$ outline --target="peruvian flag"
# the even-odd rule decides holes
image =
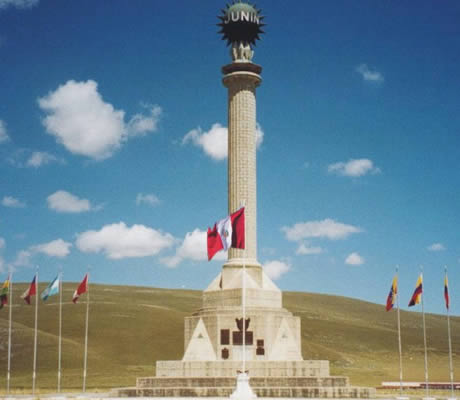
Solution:
[[[207,243],[208,261],[211,260],[216,253],[221,250],[227,251],[231,247],[241,249],[245,249],[245,227],[244,206],[237,211],[226,218],[217,222],[212,229],[208,228],[207,237]]]
[[[30,305],[31,303],[30,298],[32,297],[30,296],[36,295],[37,291],[37,286],[36,281],[37,275],[35,275],[28,289],[22,294],[21,298],[23,298],[26,302],[26,303]]]
[[[75,291],[73,295],[73,297],[72,301],[76,304],[77,300],[79,299],[80,295],[88,291],[88,274],[86,274],[84,278]]]

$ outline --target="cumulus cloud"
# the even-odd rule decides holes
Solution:
[[[144,204],[152,206],[155,206],[161,203],[158,197],[154,194],[148,194],[139,193],[136,197],[136,205],[140,205]]]
[[[31,259],[33,254],[28,250],[20,250],[17,254],[15,261],[12,264],[13,267],[31,266]]]
[[[428,251],[437,252],[446,250],[445,246],[441,243],[434,243],[427,247]]]
[[[355,69],[356,72],[360,74],[365,81],[377,83],[383,83],[384,79],[383,75],[378,71],[376,70],[372,70],[366,65],[368,64],[359,64]]]
[[[336,173],[339,175],[351,177],[359,177],[365,175],[369,173],[376,174],[381,172],[379,168],[375,166],[372,160],[366,159],[352,159],[347,162],[339,162],[332,164],[328,166],[328,173]]]
[[[194,129],[188,132],[182,139],[182,144],[184,145],[190,142],[196,146],[202,148],[206,155],[217,161],[223,160],[228,157],[228,128],[218,123],[214,123],[209,131],[203,132],[201,128]],[[256,132],[256,147],[259,148],[263,141],[264,133],[260,125],[257,123]]]
[[[321,221],[310,221],[297,223],[290,227],[282,227],[281,229],[285,234],[286,238],[291,241],[300,241],[309,238],[325,238],[333,240],[344,239],[352,234],[362,232],[361,228],[341,223],[331,219],[325,219]]]
[[[6,128],[6,123],[5,125],[4,121],[0,120],[0,144],[5,142],[9,140],[9,136],[8,136]]]
[[[38,168],[48,164],[55,163],[65,164],[65,160],[57,157],[47,152],[35,151],[25,148],[20,148],[9,154],[6,160],[8,162],[12,165],[19,168],[29,167],[30,168]]]
[[[78,82],[70,80],[47,95],[38,99],[39,106],[47,115],[42,121],[48,133],[54,136],[59,143],[72,153],[85,156],[97,160],[102,160],[111,156],[125,142],[132,136],[142,136],[157,129],[157,124],[161,114],[161,108],[157,106],[149,106],[147,115],[135,114],[127,124],[125,120],[125,112],[121,110],[116,110],[111,104],[104,101],[98,90],[98,84],[94,81]]]
[[[312,255],[319,254],[323,253],[323,249],[321,247],[317,246],[309,246],[311,245],[305,243],[301,243],[298,248],[296,252],[297,255]]]
[[[23,9],[27,8],[31,8],[39,3],[39,0],[0,0],[0,10],[5,9],[9,7],[14,7]]]
[[[169,257],[163,257],[161,260],[165,265],[171,268],[175,267],[185,260],[197,261],[207,261],[207,232],[196,229],[192,232],[188,232],[181,244],[177,247],[174,255]],[[225,260],[227,257],[227,252],[221,251],[214,256],[213,260]]]
[[[11,264],[11,266],[16,267],[28,267],[32,265],[32,260],[35,255],[39,253],[44,254],[50,257],[64,258],[70,254],[70,249],[72,246],[72,244],[63,240],[64,239],[58,238],[60,239],[53,240],[49,242],[30,246],[26,249],[21,250],[17,253],[16,258]]]
[[[143,104],[143,106],[147,111],[147,115],[139,114],[135,114],[130,120],[127,125],[127,131],[130,136],[143,136],[149,133],[157,130],[160,117],[161,117],[162,111],[161,107],[155,105]]]
[[[175,241],[172,235],[158,231],[143,225],[134,225],[130,228],[123,222],[103,226],[99,231],[90,230],[77,235],[76,245],[80,251],[88,253],[103,253],[108,259],[117,259],[141,257],[153,256],[165,249],[172,247]]]
[[[364,264],[364,258],[360,256],[357,252],[353,252],[346,257],[345,262],[347,264],[356,266]]]
[[[57,212],[66,213],[77,213],[86,212],[92,210],[92,207],[90,201],[86,199],[81,199],[74,195],[64,190],[60,190],[50,195],[47,199],[48,208]]]
[[[26,207],[26,204],[23,202],[13,197],[9,196],[4,196],[2,200],[2,205],[6,207],[15,208],[22,208]]]
[[[5,248],[6,244],[6,242],[4,238],[0,237],[0,249],[1,249]]]
[[[26,162],[26,166],[31,167],[37,168],[42,166],[53,162],[57,162],[58,160],[55,156],[51,154],[46,152],[34,151],[30,156]]]
[[[273,260],[267,262],[263,264],[263,268],[268,277],[273,280],[277,280],[291,269],[291,265],[285,262],[277,260]]]
[[[62,258],[66,257],[70,252],[70,247],[72,247],[72,244],[61,239],[57,239],[50,242],[37,245],[30,247],[29,251],[41,253],[45,254],[51,257],[55,257]]]

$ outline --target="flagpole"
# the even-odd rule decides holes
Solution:
[[[8,356],[7,379],[7,394],[11,393],[10,392],[10,382],[11,362],[11,345],[12,323],[12,314],[13,296],[12,298],[13,291],[12,272],[10,272],[9,277],[9,321],[8,344]]]
[[[59,275],[59,333],[58,354],[58,379],[57,392],[60,393],[61,389],[61,363],[62,335],[62,274],[62,270],[61,268]]]
[[[397,288],[396,298],[397,304],[397,316],[398,338],[399,358],[400,380],[400,396],[402,397],[403,388],[402,383],[403,379],[402,360],[402,348],[401,337],[400,316],[400,311],[399,292],[399,288]],[[396,267],[396,273],[397,281],[399,284],[399,266]]]
[[[243,282],[242,286],[243,286],[242,290],[243,290],[242,296],[243,318],[243,373],[245,373],[246,369],[246,292],[246,277],[245,262],[246,250],[244,250],[243,253]]]
[[[449,366],[450,370],[451,392],[451,397],[454,398],[454,383],[453,385],[454,379],[453,367],[452,356],[452,351],[451,336],[450,319],[449,306],[447,302],[446,304],[447,308],[446,306],[448,332],[449,354]],[[446,285],[447,283],[447,266],[445,266],[445,273]]]
[[[243,360],[242,358],[243,364],[243,375],[246,371],[246,264],[246,243],[245,244],[243,254],[243,265],[242,274],[243,272],[242,281],[242,300],[243,322]],[[246,222],[244,225],[244,237],[246,242]],[[244,207],[246,202],[243,200],[241,207]]]
[[[424,304],[423,285],[423,267],[421,267],[422,285],[422,294],[421,298],[422,312],[423,325],[424,345],[424,363],[425,373],[426,393],[426,397],[429,398],[428,373],[427,352],[426,331],[425,317],[424,308]]]
[[[37,352],[37,342],[38,320],[38,284],[39,274],[38,272],[39,268],[37,265],[36,269],[35,290],[36,288],[35,301],[35,322],[34,343],[34,348],[33,369],[33,377],[32,394],[35,395],[36,374]]]
[[[86,391],[86,387],[87,365],[87,354],[88,336],[88,332],[89,310],[89,302],[90,298],[89,281],[89,270],[87,273],[87,295],[86,300],[87,298],[86,309],[86,318],[85,339],[85,344],[84,361],[83,382],[83,393],[87,392]]]

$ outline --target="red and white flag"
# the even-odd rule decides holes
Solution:
[[[227,251],[231,247],[241,249],[245,249],[245,223],[244,206],[237,211],[224,219],[219,221],[215,224],[213,229],[208,228],[207,237],[207,244],[208,260],[211,260],[216,253],[221,250]]]
[[[37,286],[36,281],[37,275],[35,275],[28,289],[22,294],[21,298],[23,298],[26,302],[26,303],[30,305],[31,303],[30,298],[32,297],[30,296],[36,295],[37,291]]]
[[[88,291],[88,274],[86,274],[84,278],[75,291],[73,295],[73,297],[72,301],[76,304],[77,300],[79,299],[80,295]]]

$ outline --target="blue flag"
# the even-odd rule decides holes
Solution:
[[[42,300],[46,301],[48,298],[48,297],[59,293],[60,280],[58,275],[48,286],[41,294],[41,296]]]

